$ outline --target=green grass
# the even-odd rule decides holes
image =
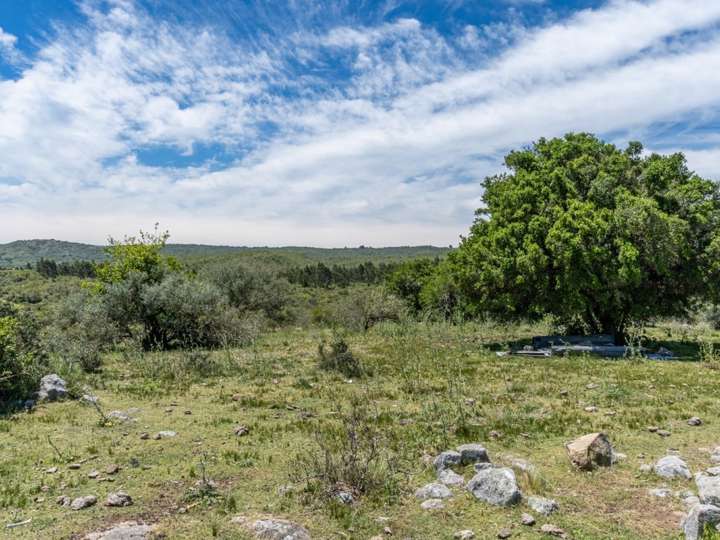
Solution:
[[[574,539],[678,539],[681,502],[677,499],[652,499],[646,491],[664,482],[638,472],[641,463],[651,463],[675,447],[695,471],[710,466],[708,449],[720,445],[720,403],[717,394],[719,372],[700,362],[657,362],[576,357],[531,359],[496,356],[488,347],[529,337],[543,328],[409,323],[379,325],[366,334],[348,335],[348,345],[372,375],[354,380],[318,369],[317,346],[331,335],[323,330],[283,330],[266,336],[250,348],[209,353],[109,354],[103,372],[72,382],[89,385],[100,398],[103,412],[138,407],[137,422],[104,424],[97,411],[76,401],[41,405],[33,412],[0,417],[0,525],[32,518],[31,524],[1,533],[10,538],[66,538],[131,518],[152,521],[170,538],[246,538],[230,520],[233,515],[272,515],[300,522],[318,539],[367,539],[390,527],[395,538],[448,539],[459,529],[473,528],[479,538],[495,538],[501,527],[513,527],[513,538],[542,538],[538,530],[518,524],[526,506],[500,510],[474,500],[460,489],[441,512],[422,512],[413,490],[435,479],[427,458],[464,442],[484,442],[494,463],[508,463],[515,457],[531,461],[537,472],[519,477],[525,493],[547,495],[559,501],[561,511],[549,518],[538,518],[538,525],[549,522],[564,528]],[[286,490],[306,457],[318,454],[318,436],[343,435],[353,400],[366,404],[371,412],[366,421],[392,463],[386,479],[361,496],[353,508],[331,503],[299,481]],[[563,444],[574,437],[602,430],[628,459],[609,469],[586,474],[571,469]],[[55,504],[58,495],[78,496],[97,494],[99,505],[74,513]],[[124,489],[136,502],[127,508],[106,508],[102,504],[108,492]],[[114,462],[123,467],[111,483],[89,479],[86,473]],[[653,336],[671,341],[679,338],[671,326],[651,330]],[[164,429],[178,432],[175,438],[154,441],[151,435]],[[652,424],[673,432],[667,440],[647,431]],[[195,485],[204,475],[217,484],[205,491]],[[689,427],[685,420],[695,414],[704,420],[702,427]],[[672,490],[693,489],[692,482],[671,482]],[[232,430],[242,423],[250,433],[238,438]],[[83,461],[80,470],[67,469],[69,463]],[[54,475],[43,472],[52,465],[60,468]],[[587,405],[599,407],[595,414],[583,411]]]

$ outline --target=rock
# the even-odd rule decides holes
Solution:
[[[77,463],[71,463],[68,465],[68,469],[75,470],[79,469],[81,468],[81,464]]]
[[[73,510],[79,510],[95,505],[97,501],[97,497],[93,495],[86,495],[88,496],[79,497],[73,500],[70,504],[70,508]]]
[[[558,510],[559,506],[555,500],[534,496],[530,496],[527,500],[528,506],[536,512],[541,514],[547,516]]]
[[[581,437],[567,444],[566,449],[569,457],[572,462],[578,469],[585,470],[591,470],[598,466],[610,466],[612,462],[613,449],[606,435],[602,433],[593,433]]]
[[[153,438],[157,440],[176,437],[177,433],[176,432],[167,430],[168,431],[161,431],[156,434]]]
[[[698,473],[695,477],[695,482],[697,486],[700,500],[703,504],[710,505],[720,506],[720,476],[712,476],[702,473]]]
[[[120,468],[117,464],[110,464],[104,470],[105,474],[112,475],[116,474],[119,472]]]
[[[657,433],[660,428],[656,426],[648,426],[646,430],[652,433]]]
[[[45,472],[48,474],[53,474],[57,472],[58,471],[58,467],[54,466],[54,467],[47,468]]]
[[[422,502],[420,506],[424,510],[438,510],[444,508],[444,502],[440,499],[429,499]]]
[[[698,426],[702,425],[702,421],[699,417],[695,416],[693,416],[687,420],[687,424],[691,426]]]
[[[445,485],[438,483],[430,483],[415,491],[415,496],[419,499],[425,500],[428,499],[440,499],[452,497],[452,493]]]
[[[40,387],[38,391],[37,397],[39,401],[55,401],[65,399],[68,394],[66,386],[67,385],[66,381],[61,378],[56,374],[50,374],[43,377],[40,382]]]
[[[613,451],[612,456],[612,464],[614,464],[618,463],[627,459],[627,455],[623,453]]]
[[[512,469],[503,467],[505,468],[488,468],[480,471],[467,483],[467,489],[478,499],[493,505],[502,506],[508,506],[516,504],[520,501],[522,496],[517,484],[516,478]]]
[[[586,385],[586,389],[588,389],[590,390],[599,388],[599,385],[595,383],[590,383]]]
[[[466,465],[476,463],[486,463],[490,461],[486,450],[481,444],[465,444],[458,447],[456,451],[460,453],[460,465]]]
[[[531,515],[524,512],[521,516],[521,523],[526,526],[533,526],[536,522],[535,518]]]
[[[149,433],[145,432],[142,432],[139,437],[142,440],[147,440],[150,438]]]
[[[640,464],[639,471],[642,473],[649,473],[653,471],[653,466],[649,464],[642,464],[641,466]]]
[[[232,523],[240,524],[244,526],[253,533],[256,538],[266,540],[311,540],[309,533],[304,527],[296,523],[287,520],[274,518],[266,518],[253,521],[249,523],[247,519],[239,515],[231,520]]]
[[[671,494],[671,490],[667,488],[656,488],[648,490],[648,493],[652,496],[660,498],[666,498],[670,496]]]
[[[495,468],[494,464],[488,463],[476,463],[473,468],[477,472],[482,471],[488,469]]]
[[[129,422],[135,420],[126,412],[115,410],[108,413],[107,416],[108,418],[122,422]]]
[[[98,397],[91,394],[83,394],[81,398],[80,399],[81,403],[88,405],[95,405],[99,403],[99,399]]]
[[[692,476],[685,461],[677,456],[668,455],[658,460],[654,467],[654,471],[657,476],[668,479],[681,478],[690,479]]]
[[[445,451],[438,455],[435,459],[433,463],[436,470],[439,471],[446,469],[452,466],[459,465],[461,461],[461,453],[454,451]]]
[[[60,495],[62,496],[57,497],[56,502],[59,505],[65,507],[69,507],[71,503],[71,501],[70,497],[64,495]]]
[[[463,476],[456,473],[450,469],[446,469],[438,472],[438,481],[443,484],[451,486],[463,486],[465,483]]]
[[[250,431],[249,428],[243,425],[239,425],[234,428],[234,434],[239,437],[248,435]]]
[[[106,499],[105,505],[109,507],[122,507],[129,506],[133,504],[132,498],[126,493],[122,491],[117,492],[108,494],[107,501]]]
[[[136,522],[124,522],[116,525],[111,528],[104,531],[91,533],[82,538],[84,540],[149,540],[152,536],[153,528],[155,527]]]
[[[507,528],[503,528],[498,532],[497,537],[500,539],[507,539],[511,537],[512,536],[512,532],[511,530]]]
[[[465,530],[461,530],[454,533],[453,538],[457,540],[471,540],[475,538],[475,533],[471,530],[467,529]]]
[[[93,470],[89,472],[87,476],[91,479],[96,479],[98,478],[100,474],[99,471],[95,470]]]
[[[598,408],[595,406],[588,406],[584,408],[584,411],[589,413],[593,413],[598,411]]]
[[[335,500],[342,504],[348,505],[352,505],[354,502],[354,496],[348,491],[338,491],[334,496]]]
[[[720,476],[720,466],[709,467],[705,472],[706,474],[712,476]]]
[[[658,435],[665,438],[666,437],[668,437],[672,434],[669,431],[660,429],[661,430],[657,430],[657,435]]]
[[[700,504],[693,507],[684,521],[682,525],[686,540],[700,540],[704,535],[706,527],[716,525],[720,522],[720,510],[717,506]]]
[[[553,536],[564,538],[567,536],[564,530],[552,524],[544,524],[540,529],[542,533]]]

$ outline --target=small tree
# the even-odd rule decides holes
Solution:
[[[588,134],[571,134],[551,140],[541,139],[529,148],[509,153],[505,161],[509,172],[485,179],[484,208],[479,209],[469,235],[441,268],[461,296],[462,308],[471,315],[486,313],[504,319],[539,318],[549,314],[571,331],[607,332],[622,341],[627,325],[659,316],[682,316],[688,314],[697,298],[710,294],[717,281],[720,246],[720,190],[717,184],[688,170],[683,154],[642,156],[642,145],[634,141],[623,151]]]

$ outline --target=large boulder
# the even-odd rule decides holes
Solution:
[[[654,471],[657,476],[668,479],[674,479],[679,478],[690,479],[692,476],[686,462],[679,457],[673,455],[669,455],[658,460],[654,467]]]
[[[40,382],[40,387],[37,395],[39,401],[55,401],[65,399],[68,395],[66,381],[61,378],[56,374],[50,374],[43,377]]]
[[[510,506],[518,503],[521,499],[522,495],[518,487],[515,475],[512,469],[508,468],[487,468],[477,472],[477,474],[467,483],[467,489],[478,499],[493,505],[500,506]]]
[[[490,461],[488,455],[487,451],[481,444],[465,444],[457,447],[457,451],[460,455],[460,461],[461,465],[467,465],[482,462],[486,463]]]
[[[566,449],[569,457],[572,462],[578,469],[585,470],[591,470],[599,466],[608,466],[612,465],[613,459],[613,449],[611,444],[607,437],[604,433],[592,433],[581,437],[567,444]]]
[[[703,536],[706,528],[720,523],[720,508],[716,506],[703,504],[698,504],[692,508],[682,525],[683,530],[686,540],[700,540]]]
[[[430,483],[415,491],[415,496],[419,499],[425,500],[428,499],[440,499],[452,497],[452,493],[445,485],[438,483]]]
[[[703,473],[699,473],[695,475],[695,480],[698,490],[698,494],[701,502],[705,504],[719,506],[720,508],[720,476],[714,476]]]

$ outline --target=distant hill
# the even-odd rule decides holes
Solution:
[[[366,261],[381,262],[391,262],[423,257],[443,257],[450,249],[431,246],[411,246],[372,248],[363,247],[349,248],[275,247],[243,247],[188,244],[168,244],[165,249],[166,253],[181,258],[201,262],[225,259],[234,259],[271,260],[280,265],[293,264],[302,265],[320,262],[343,265]],[[106,258],[102,246],[48,239],[16,241],[0,245],[0,268],[13,268],[33,264],[41,258],[52,259],[58,262],[67,262],[79,260],[101,261]]]

